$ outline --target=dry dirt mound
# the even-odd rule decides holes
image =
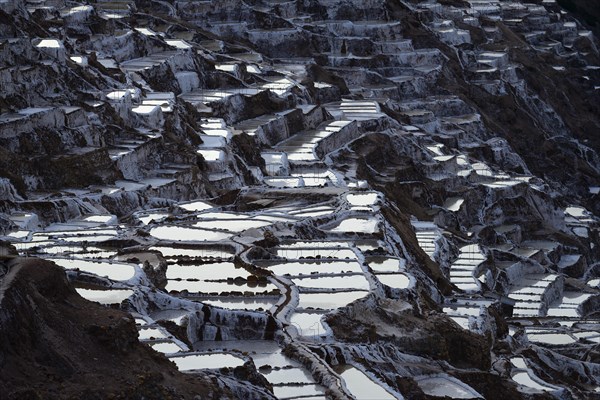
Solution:
[[[175,365],[137,340],[137,331],[132,317],[124,312],[107,308],[83,299],[68,281],[63,270],[51,262],[33,258],[29,259],[17,258],[6,263],[2,269],[8,272],[0,283],[5,291],[0,304],[0,399],[160,399],[227,398],[233,396],[216,387],[207,376],[199,375],[190,376],[180,373]]]

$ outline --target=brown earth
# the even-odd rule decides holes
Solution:
[[[51,262],[34,258],[16,258],[6,262],[2,269],[9,271],[0,284],[0,399],[223,399],[235,397],[226,389],[218,388],[207,375],[200,374],[188,375],[180,373],[171,361],[138,341],[138,335],[132,316],[121,311],[107,308],[82,298],[68,281],[63,269]]]

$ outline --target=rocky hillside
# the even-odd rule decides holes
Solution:
[[[163,356],[140,343],[133,318],[122,311],[105,307],[82,298],[68,281],[63,269],[50,262],[35,258],[24,259],[12,256],[0,266],[3,279],[0,289],[0,378],[3,383],[0,399],[190,399],[194,398],[211,399],[240,398],[224,384],[219,384],[218,376],[200,373],[189,375],[180,374],[175,365]]]
[[[472,0],[102,0],[86,3],[57,0],[0,0],[0,236],[6,243],[0,277],[0,398],[154,398],[403,399],[454,398],[517,399],[600,399],[600,58],[595,3],[575,0],[488,1]]]

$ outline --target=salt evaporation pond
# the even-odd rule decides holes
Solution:
[[[276,398],[282,398],[289,399],[296,398],[309,400],[308,396],[315,396],[317,399],[324,398],[325,392],[325,388],[319,385],[311,384],[312,385],[293,386],[289,386],[285,385],[281,386],[274,386],[273,391]]]
[[[194,343],[194,349],[201,352],[218,350],[222,352],[237,351],[244,351],[248,352],[248,356],[252,358],[257,368],[268,365],[274,368],[278,368],[293,367],[298,368],[302,365],[282,354],[282,350],[275,341],[267,340],[228,340],[226,341],[201,341]]]
[[[527,332],[527,336],[529,341],[548,344],[555,345],[566,345],[574,343],[576,340],[569,335],[565,333],[531,333]]]
[[[350,366],[345,368],[339,375],[342,377],[350,393],[358,400],[370,400],[372,399],[385,400],[389,399],[394,400],[397,398],[391,394],[361,371],[356,368]]]
[[[264,221],[253,219],[220,219],[222,220],[206,221],[201,221],[194,224],[193,226],[197,228],[206,229],[222,229],[227,230],[233,232],[240,232],[248,229],[264,227],[273,224],[269,221]]]
[[[133,294],[133,291],[128,289],[92,290],[92,289],[76,288],[76,291],[85,299],[103,304],[119,304]]]
[[[270,292],[277,288],[272,283],[254,286],[250,286],[246,283],[239,285],[234,283],[220,282],[194,281],[188,281],[184,280],[180,281],[174,280],[168,280],[165,290],[170,291],[180,291],[187,290],[192,293],[210,293],[233,292],[246,292],[257,293]]]
[[[350,248],[322,248],[318,247],[310,248],[285,248],[281,247],[276,249],[276,254],[278,256],[290,259],[313,258],[318,258],[316,257],[335,259],[355,259],[356,257],[355,253]]]
[[[368,264],[374,272],[398,272],[400,268],[401,264],[401,260],[395,258],[380,257],[376,258],[371,258],[367,260]]]
[[[114,235],[99,235],[89,234],[91,235],[72,236],[68,236],[57,238],[55,239],[64,242],[99,242],[112,239],[114,238]]]
[[[321,318],[326,314],[318,313],[303,313],[295,312],[290,318],[290,323],[298,330],[298,334],[302,336],[317,336],[326,333],[327,331],[321,322]]]
[[[218,258],[227,258],[232,257],[235,253],[229,250],[218,248],[204,248],[200,247],[190,248],[180,248],[168,246],[154,246],[147,249],[151,251],[158,251],[166,258],[188,257],[195,258],[211,258],[209,257]]]
[[[370,292],[364,291],[350,291],[348,292],[324,293],[300,293],[298,308],[302,308],[306,309],[309,308],[329,310],[343,307],[350,303],[366,296]]]
[[[513,380],[519,384],[535,390],[542,391],[553,391],[554,388],[542,384],[532,379],[527,372],[516,372],[512,377]]]
[[[348,249],[348,241],[295,241],[293,242],[286,242],[280,245],[280,248],[299,248],[330,249],[341,249],[339,248]]]
[[[589,213],[585,208],[574,206],[570,206],[565,209],[565,213],[570,215],[576,218],[582,218],[586,217]]]
[[[381,283],[390,287],[395,288],[404,289],[409,287],[410,283],[410,279],[407,275],[401,274],[375,274]]]
[[[263,373],[269,382],[275,385],[291,383],[314,384],[314,380],[310,374],[306,371],[300,368],[283,368],[285,369],[273,370],[267,373]]]
[[[325,389],[321,386],[316,384],[309,372],[304,372],[305,370],[300,363],[289,358],[282,354],[282,350],[275,341],[259,340],[231,340],[227,341],[201,341],[194,344],[195,349],[201,351],[213,351],[217,350],[222,352],[239,351],[245,351],[249,357],[253,359],[255,365],[259,370],[274,386],[276,392],[281,393],[295,393],[300,396],[309,396],[302,398],[318,400],[323,400],[326,398],[321,395],[313,397],[316,393],[324,393]],[[272,367],[265,369],[260,369],[264,366]],[[287,398],[282,396],[278,398]]]
[[[184,279],[213,280],[219,279],[234,278],[238,277],[245,278],[251,274],[243,268],[236,268],[232,262],[220,262],[198,265],[180,265],[176,264],[167,266],[166,278],[170,280],[175,279]]]
[[[244,364],[244,360],[230,354],[214,353],[212,354],[196,354],[170,358],[177,366],[180,371],[187,371],[199,369],[219,369],[224,367],[235,368]]]
[[[196,215],[201,220],[248,220],[252,218],[251,216],[246,214],[233,212],[215,211],[206,212]]]
[[[107,250],[93,246],[84,246],[72,244],[53,245],[57,242],[36,242],[37,246],[36,253],[40,253],[54,255],[54,256],[63,255],[67,256],[72,259],[76,258],[79,259],[108,259],[113,257],[117,254],[115,251]],[[24,251],[33,248],[33,246],[23,246],[17,243],[16,248],[20,251]],[[51,245],[44,248],[42,243]]]
[[[280,188],[297,188],[305,186],[305,180],[301,177],[290,177],[286,178],[282,177],[271,177],[267,178],[264,178],[264,183],[271,187]]]
[[[114,215],[94,215],[92,216],[84,217],[82,221],[89,222],[93,222],[103,224],[113,224],[117,223],[117,217]]]
[[[378,227],[379,221],[374,218],[349,218],[342,221],[336,226],[329,231],[334,232],[345,232],[363,233],[370,234],[374,233],[378,231]]]
[[[464,316],[473,316],[478,317],[480,314],[480,308],[476,307],[463,307],[452,305],[451,306],[443,308],[443,312],[449,314],[456,314]]]
[[[154,350],[165,354],[176,353],[183,350],[178,346],[178,345],[172,342],[164,342],[160,343],[152,344],[151,346]]]
[[[91,261],[56,258],[49,258],[47,259],[66,269],[76,269],[103,277],[107,277],[112,280],[123,281],[127,281],[135,276],[135,269],[133,265],[120,263],[98,262]]]
[[[461,207],[464,202],[464,198],[452,197],[446,200],[443,206],[446,209],[453,212],[459,211]]]
[[[202,302],[214,306],[221,307],[227,309],[238,310],[242,310],[246,309],[251,310],[269,310],[277,301],[277,299],[264,299],[242,298],[221,298],[219,299],[202,299]]]
[[[287,275],[297,276],[298,275],[309,275],[313,273],[327,273],[331,274],[344,272],[349,273],[362,273],[362,269],[359,263],[354,261],[349,262],[339,261],[335,261],[333,262],[294,262],[265,265],[261,265],[261,267],[266,268],[275,274],[280,276]]]
[[[168,337],[161,330],[154,328],[144,328],[139,330],[139,339],[141,340],[160,339]]]
[[[367,193],[353,193],[346,195],[346,199],[350,204],[350,205],[354,207],[373,206],[377,201],[377,193],[373,192]]]
[[[153,228],[149,231],[151,235],[158,239],[168,241],[219,241],[227,239],[231,236],[231,233],[227,233],[215,231],[172,225],[166,225]]]
[[[527,366],[525,361],[524,358],[520,357],[512,357],[510,360],[513,365],[517,368],[523,369],[527,369]]]
[[[140,214],[135,217],[145,225],[147,225],[154,221],[154,222],[158,222],[162,220],[170,215],[169,213],[161,212],[160,213],[156,213]]]
[[[469,324],[469,318],[465,316],[456,316],[452,315],[454,316],[449,316],[451,319],[464,329],[468,330],[470,329]]]
[[[198,212],[202,211],[207,210],[214,207],[212,205],[206,202],[202,201],[196,201],[194,202],[182,204],[178,204],[179,207],[187,211],[194,212]]]
[[[304,218],[314,218],[328,215],[332,214],[335,210],[330,208],[320,208],[320,209],[304,211],[300,211],[292,214],[296,216]]]
[[[294,278],[293,281],[298,286],[307,288],[330,289],[338,289],[349,288],[357,290],[369,290],[370,286],[364,275],[350,275],[346,276],[323,276],[311,278]]]
[[[481,395],[469,386],[461,382],[454,378],[441,376],[436,376],[434,377],[416,378],[417,383],[423,392],[427,395],[437,397],[442,397],[446,396],[457,399],[465,399],[484,398]]]

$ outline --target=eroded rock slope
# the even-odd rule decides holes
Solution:
[[[0,372],[7,383],[0,396],[75,397],[85,395],[155,398],[192,398],[371,399],[481,398],[490,399],[591,399],[600,397],[599,323],[600,57],[590,10],[551,0],[514,1],[320,0],[102,1],[94,2],[0,1],[0,233],[15,249],[0,272],[1,339]],[[119,375],[113,365],[136,366]]]

